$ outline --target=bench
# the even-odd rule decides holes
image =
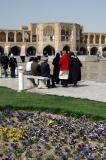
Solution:
[[[41,89],[48,88],[47,85],[47,80],[49,80],[51,79],[47,77],[37,76],[29,75],[25,75],[27,80],[27,88],[32,88],[36,87],[40,89],[41,87]]]

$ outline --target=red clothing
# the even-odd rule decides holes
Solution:
[[[70,60],[69,56],[65,53],[66,54],[63,54],[60,58],[59,64],[60,66],[60,71],[69,71],[69,66]]]

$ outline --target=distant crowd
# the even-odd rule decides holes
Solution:
[[[41,57],[41,60],[40,60],[36,57],[32,57],[28,60],[30,61],[26,63],[25,74],[36,76],[49,77],[50,79],[51,80],[47,80],[47,88],[56,87],[56,85],[62,83],[60,84],[64,87],[67,87],[69,83],[70,84],[73,84],[74,87],[77,87],[77,82],[81,80],[81,69],[82,65],[80,61],[76,55],[72,52],[66,52],[64,49],[63,51],[59,53],[59,52],[57,53],[52,62],[53,68],[53,72],[51,75],[51,71],[50,69],[51,67],[49,63],[48,62],[48,57]]]
[[[36,76],[48,77],[49,78],[47,81],[47,88],[56,87],[56,85],[62,83],[60,84],[64,87],[67,87],[69,83],[70,84],[74,84],[73,85],[75,88],[77,86],[77,82],[81,80],[81,69],[82,65],[80,61],[74,52],[66,52],[64,49],[63,51],[56,53],[56,54],[52,62],[53,67],[53,71],[51,74],[51,66],[48,61],[48,57],[41,57],[41,59],[40,59],[37,57],[31,57],[29,58],[29,62],[26,63],[24,74]],[[12,53],[8,56],[5,54],[2,55],[0,52],[0,70],[3,70],[4,76],[7,77],[8,77],[8,69],[10,69],[10,72],[11,78],[15,78],[16,76],[17,61],[13,54]]]

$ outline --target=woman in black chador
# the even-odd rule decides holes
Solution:
[[[70,62],[70,66],[69,79],[69,83],[71,83],[75,85],[73,86],[77,86],[77,82],[81,80],[81,69],[82,65],[80,61],[76,55],[72,52],[71,55],[70,59],[71,58]]]
[[[59,84],[59,73],[60,67],[59,66],[60,54],[58,52],[55,57],[56,58],[54,58],[52,63],[54,67],[53,69],[53,73],[54,81],[57,83],[55,84]]]

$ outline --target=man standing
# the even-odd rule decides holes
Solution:
[[[6,53],[2,56],[2,67],[4,71],[5,78],[9,76],[8,75],[7,71],[8,67],[9,59]]]
[[[16,66],[17,68],[17,64],[16,57],[15,59],[13,54],[10,55],[9,65],[11,73],[11,78],[15,78],[16,77],[15,72]]]

